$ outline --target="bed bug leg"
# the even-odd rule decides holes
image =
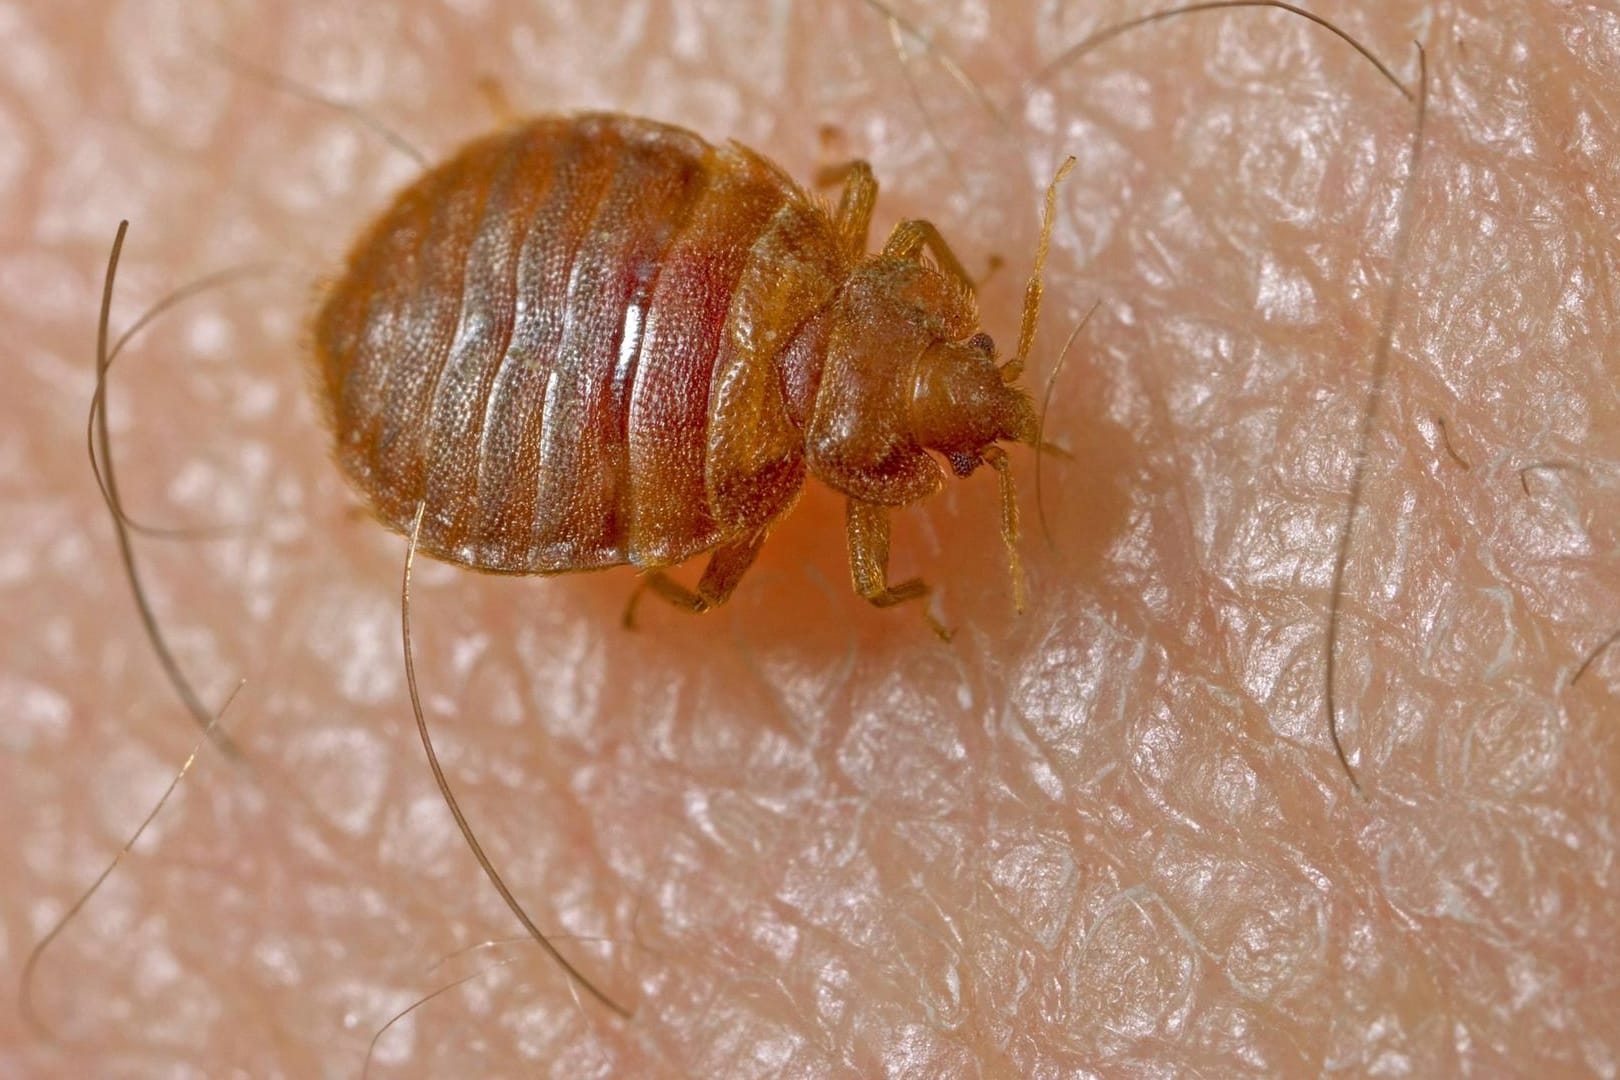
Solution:
[[[766,536],[766,530],[761,530],[746,538],[717,548],[711,556],[695,591],[687,588],[660,570],[646,575],[630,597],[623,616],[623,624],[626,629],[635,629],[635,611],[642,595],[649,590],[675,607],[693,614],[700,614],[722,605],[728,600],[757,556]]]
[[[842,181],[844,185],[834,219],[834,228],[846,255],[855,260],[865,256],[870,224],[879,189],[877,181],[869,164],[863,160],[855,160],[835,169],[823,170],[822,174]]]
[[[905,259],[916,259],[924,249],[935,258],[941,270],[970,290],[974,289],[975,281],[949,246],[935,225],[924,219],[908,219],[897,224],[884,245],[883,255]]]
[[[851,498],[846,501],[847,542],[853,586],[856,592],[875,606],[885,608],[913,600],[925,600],[932,590],[923,580],[915,578],[891,586],[888,581],[888,566],[890,527],[887,507]],[[937,620],[924,606],[923,613],[931,628],[940,639],[949,642],[953,632]]]

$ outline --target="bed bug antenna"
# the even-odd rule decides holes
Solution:
[[[1031,274],[1027,283],[1017,350],[1013,358],[1003,365],[1001,372],[1003,382],[1009,384],[1016,382],[1022,376],[1036,333],[1039,310],[1043,292],[1043,274],[1055,218],[1058,187],[1070,174],[1076,165],[1076,158],[1071,154],[1065,159],[1048,185],[1044,199],[1042,225]],[[1025,441],[1033,446],[1036,437],[1033,430]]]
[[[1070,154],[1062,163],[1047,187],[1043,207],[1041,228],[1030,277],[1026,286],[1017,351],[999,370],[1003,385],[1012,386],[1021,376],[1034,341],[1043,291],[1043,275],[1056,213],[1058,187],[1074,169],[1077,159]],[[991,445],[982,452],[982,458],[997,474],[1001,505],[1001,534],[1007,550],[1015,611],[1022,614],[1027,607],[1027,583],[1019,551],[1020,523],[1015,484],[1006,452],[997,445]],[[1025,418],[1015,439],[1038,450],[1041,442],[1039,427],[1028,407],[1027,399],[1020,394]]]

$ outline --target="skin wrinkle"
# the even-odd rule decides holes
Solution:
[[[1032,610],[1011,615],[992,478],[978,475],[895,522],[895,561],[942,586],[941,614],[960,631],[948,659],[913,612],[872,612],[847,589],[839,502],[812,487],[728,608],[697,621],[649,605],[634,636],[617,627],[631,576],[485,580],[419,561],[413,590],[420,673],[437,744],[479,833],[540,925],[617,943],[563,946],[642,1013],[628,1029],[576,1009],[560,974],[531,953],[418,1009],[381,1041],[378,1074],[696,1075],[1079,1071],[1613,1072],[1620,905],[1613,854],[1620,649],[1568,679],[1620,621],[1616,291],[1603,74],[1615,68],[1613,15],[1523,2],[1318,6],[1405,73],[1421,31],[1433,74],[1430,138],[1390,381],[1347,581],[1341,697],[1366,799],[1351,798],[1327,747],[1319,695],[1325,589],[1384,292],[1410,109],[1339,43],[1274,13],[1204,14],[1121,37],[1057,78],[1001,132],[914,39],[906,50],[950,162],[932,145],[883,20],[859,0],[774,8],[769,32],[701,5],[515,4],[455,16],[436,6],[212,8],[123,0],[109,31],[61,8],[0,0],[11,59],[0,68],[0,131],[15,131],[22,169],[0,186],[0,291],[17,385],[0,404],[0,490],[12,532],[0,555],[0,679],[44,689],[65,704],[0,715],[8,887],[0,902],[0,976],[125,840],[151,776],[121,761],[180,762],[196,737],[139,636],[82,447],[96,294],[117,217],[132,218],[113,331],[170,289],[221,267],[273,258],[297,271],[195,297],[148,331],[114,369],[113,439],[132,516],[163,526],[253,519],[246,536],[139,547],[160,615],[208,704],[249,678],[224,722],[248,753],[242,768],[206,753],[144,843],[41,963],[37,1007],[80,1043],[40,1045],[0,996],[0,1072],[357,1074],[370,1035],[401,1005],[471,969],[433,963],[514,928],[457,839],[445,837],[403,696],[395,609],[402,544],[355,511],[306,399],[298,342],[319,280],[414,166],[355,122],[218,69],[184,35],[185,21],[270,70],[355,98],[435,159],[488,124],[475,76],[494,73],[520,107],[619,107],[739,140],[810,177],[822,122],[872,159],[883,187],[874,240],[901,216],[931,216],[971,269],[1006,258],[981,298],[989,332],[1010,347],[1044,186],[1062,152],[1082,159],[1063,191],[1030,386],[1039,388],[1069,327],[1102,300],[1060,378],[1046,432],[1077,455],[1044,463],[1057,555],[1026,536]],[[1004,103],[1043,59],[1126,11],[1078,1],[993,7],[987,28],[958,36],[934,4],[900,8]],[[1262,259],[1315,294],[1297,326],[1258,319]],[[1012,452],[1032,522],[1033,454]],[[352,749],[305,775],[308,757],[339,738]],[[376,775],[346,781],[347,762],[381,753]],[[1438,417],[1469,470],[1427,435]],[[1266,189],[1275,165],[1305,188]],[[462,641],[498,642],[467,665]]]

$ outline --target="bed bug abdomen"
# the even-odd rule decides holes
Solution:
[[[760,523],[715,512],[710,500],[710,424],[728,420],[737,367],[755,367],[752,340],[809,314],[835,285],[842,260],[819,209],[774,167],[739,146],[714,147],[683,129],[617,115],[542,118],[473,142],[409,187],[361,239],[318,313],[315,334],[318,376],[339,462],[390,527],[408,530],[418,502],[426,502],[420,547],[437,557],[495,573],[549,573],[616,565],[667,566]],[[777,390],[756,420],[767,424],[786,408]],[[797,275],[777,265],[790,258],[816,272]],[[786,508],[767,505],[744,519]]]

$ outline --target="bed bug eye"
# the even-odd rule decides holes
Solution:
[[[970,476],[983,461],[978,454],[972,453],[955,452],[947,455],[947,459],[954,474],[960,478],[965,478]]]
[[[988,358],[994,355],[995,348],[993,340],[987,333],[979,332],[967,341],[968,347]]]

